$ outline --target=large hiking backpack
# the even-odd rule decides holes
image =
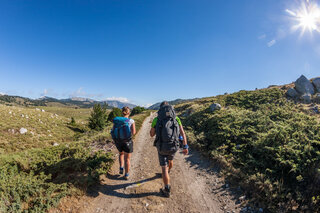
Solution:
[[[111,135],[113,139],[116,143],[125,142],[126,142],[130,141],[132,136],[131,134],[131,130],[129,124],[130,119],[125,117],[117,117],[113,119],[113,121],[114,125],[112,130],[111,131]]]
[[[179,125],[177,121],[176,120],[176,115],[172,106],[168,105],[164,105],[166,106],[161,107],[158,112],[158,119],[156,125],[156,139],[155,143],[157,147],[160,154],[165,155],[169,155],[173,154],[178,150],[179,142]]]

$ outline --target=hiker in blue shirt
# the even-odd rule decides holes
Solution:
[[[133,143],[132,136],[136,134],[136,131],[135,124],[134,120],[129,118],[131,111],[129,107],[123,107],[122,110],[123,117],[117,117],[113,119],[114,124],[113,128],[111,132],[112,137],[119,152],[119,162],[120,166],[119,173],[123,174],[125,169],[125,174],[124,178],[127,180],[129,179],[129,175],[130,165],[131,154],[133,151]]]
[[[165,197],[170,197],[170,192],[171,192],[169,172],[173,166],[173,159],[175,154],[179,148],[179,140],[181,135],[183,139],[183,153],[188,155],[188,147],[186,138],[184,130],[180,120],[176,115],[172,106],[167,103],[169,102],[161,102],[160,108],[158,112],[158,116],[154,119],[151,126],[150,135],[152,137],[156,135],[155,144],[157,148],[160,165],[162,168],[162,176],[164,184],[164,188],[160,190]]]

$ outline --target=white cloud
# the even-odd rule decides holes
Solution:
[[[126,103],[130,102],[129,101],[127,98],[123,97],[109,97],[111,98],[106,98],[107,101],[118,101]]]
[[[154,104],[145,104],[141,106],[147,108],[149,107],[153,105]]]
[[[266,46],[271,47],[276,44],[276,40],[274,39],[270,41],[266,44],[268,45]]]
[[[6,95],[6,93],[2,92],[0,92],[0,95]]]
[[[266,34],[263,34],[259,36],[258,39],[261,40],[265,39],[266,38]]]

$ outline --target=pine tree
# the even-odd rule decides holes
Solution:
[[[106,107],[101,107],[101,105],[99,104],[95,104],[92,111],[91,116],[89,119],[89,128],[93,129],[94,130],[99,130],[97,131],[103,130],[106,125],[107,119]]]

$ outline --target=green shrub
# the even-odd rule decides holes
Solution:
[[[131,116],[133,116],[141,113],[145,111],[146,109],[143,107],[137,106],[133,108],[131,112]]]
[[[265,207],[272,211],[289,211],[297,208],[302,211],[304,205],[314,211],[319,211],[320,181],[320,126],[318,121],[313,117],[302,112],[293,104],[285,100],[280,89],[269,89],[257,91],[243,91],[217,98],[227,107],[213,113],[206,107],[182,120],[193,144],[211,157],[226,165],[225,169],[226,173],[230,178],[235,180],[247,189],[256,202],[264,203]],[[180,110],[180,114],[185,112]]]
[[[43,212],[47,210],[51,207],[57,205],[61,198],[71,193],[72,188],[77,188],[81,191],[85,192],[87,187],[98,181],[99,175],[107,172],[112,164],[112,157],[110,153],[105,154],[101,152],[91,153],[89,149],[80,144],[76,144],[71,147],[64,146],[60,146],[42,149],[35,149],[20,153],[9,155],[2,155],[0,158],[0,212]]]
[[[121,117],[122,115],[122,110],[118,108],[113,108],[109,115],[107,120],[111,122],[112,122],[115,117]]]
[[[101,107],[101,105],[99,104],[95,104],[92,111],[91,116],[89,119],[89,124],[88,124],[91,129],[100,131],[101,130],[106,126],[107,118],[106,107]]]

